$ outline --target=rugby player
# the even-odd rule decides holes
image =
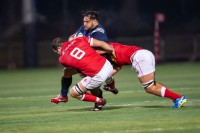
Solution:
[[[108,38],[106,34],[105,30],[101,24],[99,22],[98,14],[100,14],[96,11],[86,11],[83,15],[83,24],[74,34],[69,37],[69,41],[70,40],[77,37],[86,36],[94,38],[101,41],[108,42]],[[61,80],[61,92],[57,97],[53,98],[51,98],[51,102],[56,103],[63,102],[67,102],[68,100],[68,89],[72,83],[72,75],[78,73],[77,70],[71,67],[65,67],[63,70],[63,74]],[[111,77],[110,80],[107,81],[107,86],[105,86],[106,90],[110,91],[115,94],[119,93],[118,92],[118,91],[115,87],[114,82],[114,78]],[[103,98],[102,93],[103,92],[99,89],[94,89],[96,90],[91,90],[91,94],[92,93],[99,97]],[[99,110],[102,109],[98,107],[96,103],[93,110]]]
[[[79,38],[74,38],[73,40],[66,42],[60,38],[55,38],[52,43],[52,47],[54,52],[58,53],[60,55],[59,60],[59,61],[62,65],[66,67],[70,67],[74,68],[82,73],[86,76],[80,81],[70,89],[70,95],[74,98],[84,101],[93,102],[100,106],[104,106],[106,104],[106,100],[102,98],[98,97],[95,96],[90,93],[87,93],[87,91],[97,88],[103,84],[106,80],[110,78],[113,68],[110,62],[105,58],[97,53],[92,47],[100,47],[106,50],[106,53],[111,53],[113,52],[113,48],[105,42],[97,40],[92,38],[84,37],[77,37]]]
[[[157,96],[168,98],[169,98],[173,101],[174,105],[173,104],[172,108],[180,108],[185,102],[186,104],[186,97],[183,95],[177,93],[170,90],[164,85],[156,81],[155,76],[155,58],[153,54],[149,50],[143,49],[140,47],[132,45],[131,46],[125,45],[118,43],[108,43],[114,48],[116,59],[115,57],[111,57],[114,62],[119,66],[119,70],[123,65],[132,65],[132,66],[135,70],[138,78],[143,87],[147,93],[153,94]],[[103,53],[106,51],[102,51],[99,53]],[[117,71],[116,69],[115,73]],[[114,72],[113,75],[115,74]]]

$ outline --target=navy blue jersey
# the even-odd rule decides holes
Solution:
[[[94,28],[92,29],[87,31],[85,30],[83,25],[76,31],[75,36],[85,36],[95,38],[95,39],[103,41],[108,42],[108,38],[106,33],[102,25],[100,24],[98,25]]]

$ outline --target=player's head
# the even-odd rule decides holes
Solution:
[[[99,12],[95,11],[92,11],[90,10],[83,13],[83,15],[84,19],[83,17],[83,23],[85,30],[90,30],[94,28],[98,25],[98,16]]]
[[[58,37],[54,39],[53,39],[52,43],[51,47],[52,46],[53,51],[59,54],[63,43],[64,41],[64,39]]]

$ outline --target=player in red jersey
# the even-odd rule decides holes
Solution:
[[[103,57],[98,54],[92,47],[100,47],[104,49],[109,53],[113,53],[113,48],[105,42],[96,40],[96,39],[85,37],[78,37],[68,42],[64,42],[61,38],[57,38],[53,40],[52,45],[53,50],[59,54],[60,54],[59,61],[60,63],[66,67],[72,67],[76,69],[86,75],[86,77],[85,77],[70,89],[70,95],[74,98],[78,99],[79,100],[93,102],[98,104],[99,105],[103,106],[106,104],[106,100],[102,98],[97,97],[89,93],[86,91],[91,90],[97,88],[103,84],[103,82],[107,80],[111,75],[113,68],[109,61]]]
[[[89,10],[83,13],[83,24],[76,32],[76,33],[69,37],[69,40],[74,38],[75,37],[86,36],[91,37],[95,39],[103,41],[108,42],[108,38],[105,30],[101,24],[99,23],[98,14],[100,14],[96,11],[91,11]],[[73,75],[77,73],[77,70],[71,67],[64,67],[63,72],[63,74],[61,78],[61,89],[60,93],[57,97],[51,98],[51,102],[58,104],[60,102],[68,102],[68,88],[71,86],[72,82],[72,75]],[[114,86],[114,80],[113,78],[109,78],[112,79],[106,83],[108,83],[112,84],[112,89],[108,88],[108,91],[110,91],[115,94],[119,93],[118,92],[118,91]],[[99,97],[103,98],[103,93],[101,90],[93,89],[95,90],[91,90],[91,93],[96,95]],[[98,107],[96,103],[93,110],[100,110],[102,109]]]
[[[144,88],[146,92],[152,94],[162,97],[170,98],[174,103],[174,107],[173,105],[172,108],[178,108],[182,106],[186,101],[186,97],[180,94],[174,92],[168,89],[167,87],[160,83],[155,81],[155,59],[153,54],[149,51],[136,46],[131,46],[125,45],[118,43],[109,43],[114,49],[116,58],[112,58],[114,62],[120,66],[127,65],[132,65],[132,66],[135,70],[138,78]]]

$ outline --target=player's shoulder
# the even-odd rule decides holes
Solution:
[[[88,37],[86,36],[79,36],[74,39],[75,40],[88,40]]]
[[[85,30],[83,25],[76,31],[75,36],[76,37],[80,37],[84,36],[84,32]]]
[[[105,32],[105,30],[101,24],[100,23],[97,27],[96,26],[92,32],[93,33],[99,32],[104,34]]]
[[[85,36],[79,36],[81,37],[77,37],[74,39],[76,43],[80,42],[84,42],[89,43],[90,42],[92,38]]]

